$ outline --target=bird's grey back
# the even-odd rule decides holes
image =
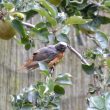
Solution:
[[[55,58],[56,54],[57,56],[57,51],[54,45],[49,45],[48,47],[44,47],[38,50],[38,51],[33,54],[33,60],[36,61],[50,61]]]

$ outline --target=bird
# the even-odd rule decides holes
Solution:
[[[51,71],[53,69],[54,71],[54,68],[61,60],[64,56],[64,54],[68,45],[66,44],[68,43],[62,42],[58,42],[57,44],[53,45],[48,45],[47,47],[43,47],[34,52],[33,53],[31,57],[31,58],[28,59],[24,65],[23,63],[23,68],[25,68],[27,70],[31,70],[35,69],[39,67],[39,62],[45,62],[48,66]]]

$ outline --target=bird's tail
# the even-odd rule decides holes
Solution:
[[[28,59],[25,64],[24,63],[21,67],[21,69],[31,70],[32,68],[32,70],[38,67],[38,62],[34,61],[33,60],[33,59]]]

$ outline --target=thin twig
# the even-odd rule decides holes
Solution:
[[[22,24],[30,28],[34,28],[36,26],[34,25],[29,23],[23,22],[22,23]]]
[[[73,46],[68,45],[69,50],[75,54],[82,62],[83,63],[87,65],[89,65],[89,63],[85,60],[87,59],[83,59],[85,58],[76,50],[72,47]]]

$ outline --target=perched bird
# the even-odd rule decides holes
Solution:
[[[28,70],[38,68],[36,67],[40,67],[39,66],[38,62],[42,62],[40,61],[47,63],[47,64],[49,68],[49,69],[53,69],[55,65],[59,62],[61,62],[59,61],[63,58],[65,50],[66,50],[67,46],[68,45],[64,42],[60,42],[54,45],[50,45],[46,47],[44,47],[40,49],[35,52],[34,52],[32,57],[26,61],[26,63],[22,66]]]

